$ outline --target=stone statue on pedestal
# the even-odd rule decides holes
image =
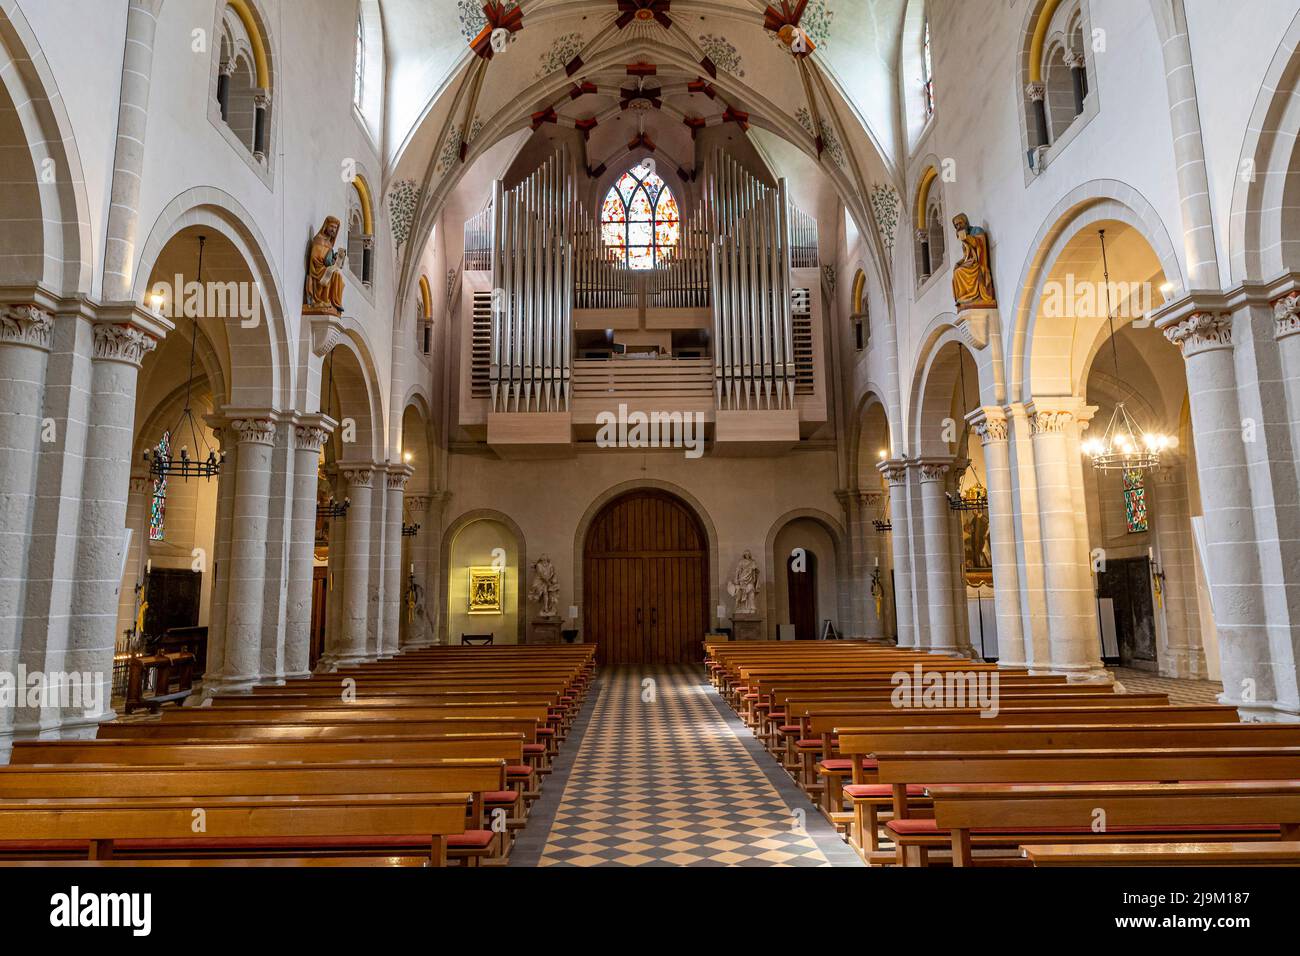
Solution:
[[[556,570],[548,555],[543,554],[533,566],[533,579],[528,594],[530,600],[540,603],[541,608],[538,616],[544,620],[558,617],[558,603],[559,587]]]
[[[343,310],[344,277],[342,270],[347,258],[347,248],[334,249],[334,243],[339,234],[341,223],[336,217],[331,216],[326,218],[320,230],[312,240],[309,249],[304,297],[304,313],[341,315]]]
[[[750,551],[746,550],[737,566],[732,578],[727,585],[728,594],[734,598],[735,606],[734,615],[752,615],[757,613],[757,595],[760,585],[758,564],[754,561]]]

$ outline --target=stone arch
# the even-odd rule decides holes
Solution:
[[[194,187],[178,195],[160,213],[137,259],[132,297],[136,302],[145,302],[153,267],[174,237],[193,226],[219,233],[237,249],[258,288],[261,316],[256,326],[247,329],[238,318],[225,323],[231,351],[231,375],[228,384],[231,403],[242,407],[281,409],[292,407],[293,365],[290,356],[285,300],[277,273],[265,251],[270,248],[254,223],[253,217],[230,195],[213,187]]]
[[[1152,205],[1132,186],[1113,180],[1095,180],[1078,187],[1062,199],[1045,220],[1033,242],[1014,294],[1009,336],[1007,393],[1011,401],[1027,401],[1034,395],[1072,395],[1077,391],[1069,371],[1070,358],[1060,340],[1053,343],[1049,335],[1037,335],[1043,325],[1038,308],[1045,286],[1069,242],[1082,233],[1110,223],[1130,227],[1143,237],[1159,261],[1164,277],[1172,286],[1170,296],[1185,288],[1186,276],[1167,229]]]
[[[708,551],[710,608],[716,607],[720,598],[720,554],[717,530],[708,512],[700,501],[687,490],[673,483],[656,479],[627,480],[611,487],[596,497],[584,512],[575,530],[573,549],[574,578],[573,583],[574,603],[581,609],[583,605],[583,561],[585,544],[591,524],[608,503],[631,492],[646,490],[658,490],[673,495],[692,511],[707,535]]]
[[[913,376],[909,405],[908,431],[909,435],[908,452],[918,456],[946,456],[953,452],[940,438],[938,430],[933,428],[933,412],[943,410],[940,420],[949,415],[953,394],[960,377],[954,346],[968,354],[976,368],[977,382],[966,381],[976,405],[997,403],[997,396],[1000,390],[996,378],[992,349],[973,350],[955,324],[956,316],[950,312],[934,318],[922,336],[922,346]],[[966,426],[966,422],[958,422],[958,439]]]
[[[776,519],[768,530],[764,545],[764,553],[769,563],[769,576],[767,581],[765,605],[771,632],[769,636],[776,637],[775,626],[777,622],[778,606],[777,584],[783,577],[782,571],[787,557],[778,556],[775,549],[778,537],[789,525],[802,520],[810,521],[820,526],[830,537],[833,543],[836,590],[836,614],[842,631],[848,626],[849,614],[847,588],[852,579],[851,556],[846,533],[842,524],[826,512],[813,508],[799,508],[787,512]]]
[[[862,485],[867,464],[873,460],[879,460],[878,451],[873,451],[869,442],[874,438],[887,450],[887,457],[892,457],[895,453],[892,424],[887,403],[883,397],[883,391],[870,383],[858,400],[852,420],[848,452],[849,474],[848,487],[867,488],[874,490],[878,483],[878,475],[870,478],[870,486]],[[875,470],[872,464],[873,476]]]
[[[457,537],[468,527],[480,521],[494,522],[504,527],[516,542],[516,560],[512,563],[517,589],[517,643],[522,644],[526,643],[527,625],[526,576],[528,567],[526,539],[521,527],[508,515],[495,509],[476,509],[461,514],[448,523],[442,535],[440,550],[440,567],[442,571],[439,584],[439,618],[448,628],[448,642],[454,644],[458,642],[450,630],[450,608],[451,562],[452,550]]]
[[[1228,241],[1231,277],[1234,284],[1249,280],[1271,280],[1285,272],[1300,270],[1300,225],[1295,208],[1300,199],[1300,166],[1294,166],[1297,137],[1300,132],[1300,16],[1296,16],[1282,38],[1267,69],[1249,119],[1237,169],[1229,222]]]
[[[93,279],[93,245],[89,217],[89,205],[82,165],[71,123],[50,67],[27,20],[14,0],[0,1],[0,142],[14,147],[7,152],[5,198],[0,204],[0,285],[28,286],[40,284],[59,295],[90,295]]]
[[[340,420],[340,426],[330,438],[331,443],[338,443],[338,461],[380,463],[387,459],[383,415],[379,385],[374,363],[358,334],[350,333],[342,337],[327,356],[322,375],[322,403],[325,413]],[[342,443],[349,423],[355,426],[355,441],[348,447]],[[333,397],[328,393],[329,388],[338,396],[338,408],[332,407]]]

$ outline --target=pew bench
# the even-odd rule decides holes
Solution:
[[[1251,867],[1300,866],[1300,842],[1290,841],[1273,842],[1215,843],[1142,843],[1052,844],[1021,847],[1024,858],[1035,867],[1087,866],[1092,867]]]

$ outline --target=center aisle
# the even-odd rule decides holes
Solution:
[[[538,835],[537,845],[521,842],[512,856],[512,866],[807,866],[860,865],[858,859],[717,696],[700,666],[605,667],[600,670],[594,707],[578,721],[582,737],[571,763],[561,762],[545,789],[560,796],[538,802],[528,829]]]

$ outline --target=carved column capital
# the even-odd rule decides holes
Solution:
[[[53,328],[53,315],[35,305],[23,304],[0,306],[0,344],[13,344],[29,346],[47,351],[51,348]]]
[[[109,361],[129,364],[139,368],[145,356],[157,348],[158,340],[137,327],[127,324],[97,324],[94,328],[93,358],[98,361]]]
[[[1009,424],[1005,410],[995,407],[983,407],[966,416],[984,446],[994,443],[1006,443],[1009,439]]]
[[[1165,336],[1172,343],[1180,347],[1185,358],[1204,351],[1232,348],[1232,314],[1225,312],[1194,312],[1185,319],[1164,329]]]
[[[882,475],[884,479],[891,487],[904,485],[907,479],[907,461],[899,459],[891,459],[879,463],[876,468]]]
[[[1046,88],[1045,84],[1041,82],[1031,82],[1026,85],[1025,92],[1026,96],[1033,102],[1043,102],[1045,98]]]
[[[1293,292],[1273,302],[1274,316],[1276,325],[1275,334],[1278,340],[1294,334],[1300,333],[1300,292]]]
[[[238,443],[245,444],[271,446],[275,446],[276,430],[276,423],[269,419],[261,419],[247,418],[233,420],[230,425],[238,435]]]
[[[879,491],[864,491],[858,493],[858,500],[860,505],[865,508],[874,510],[879,508],[883,501],[884,497],[884,493]]]
[[[364,488],[368,489],[372,487],[374,470],[369,466],[344,465],[342,469],[343,478],[348,487]]]
[[[919,479],[923,483],[944,481],[954,466],[952,461],[932,460],[918,462]]]
[[[331,434],[331,430],[319,425],[297,424],[294,428],[294,446],[296,450],[312,452],[318,454],[323,447]]]
[[[386,486],[388,490],[395,491],[404,491],[413,473],[413,469],[408,466],[403,465],[389,468],[386,472]]]
[[[1063,60],[1066,66],[1070,69],[1084,69],[1086,64],[1086,59],[1083,53],[1072,48],[1065,48],[1063,51]]]

